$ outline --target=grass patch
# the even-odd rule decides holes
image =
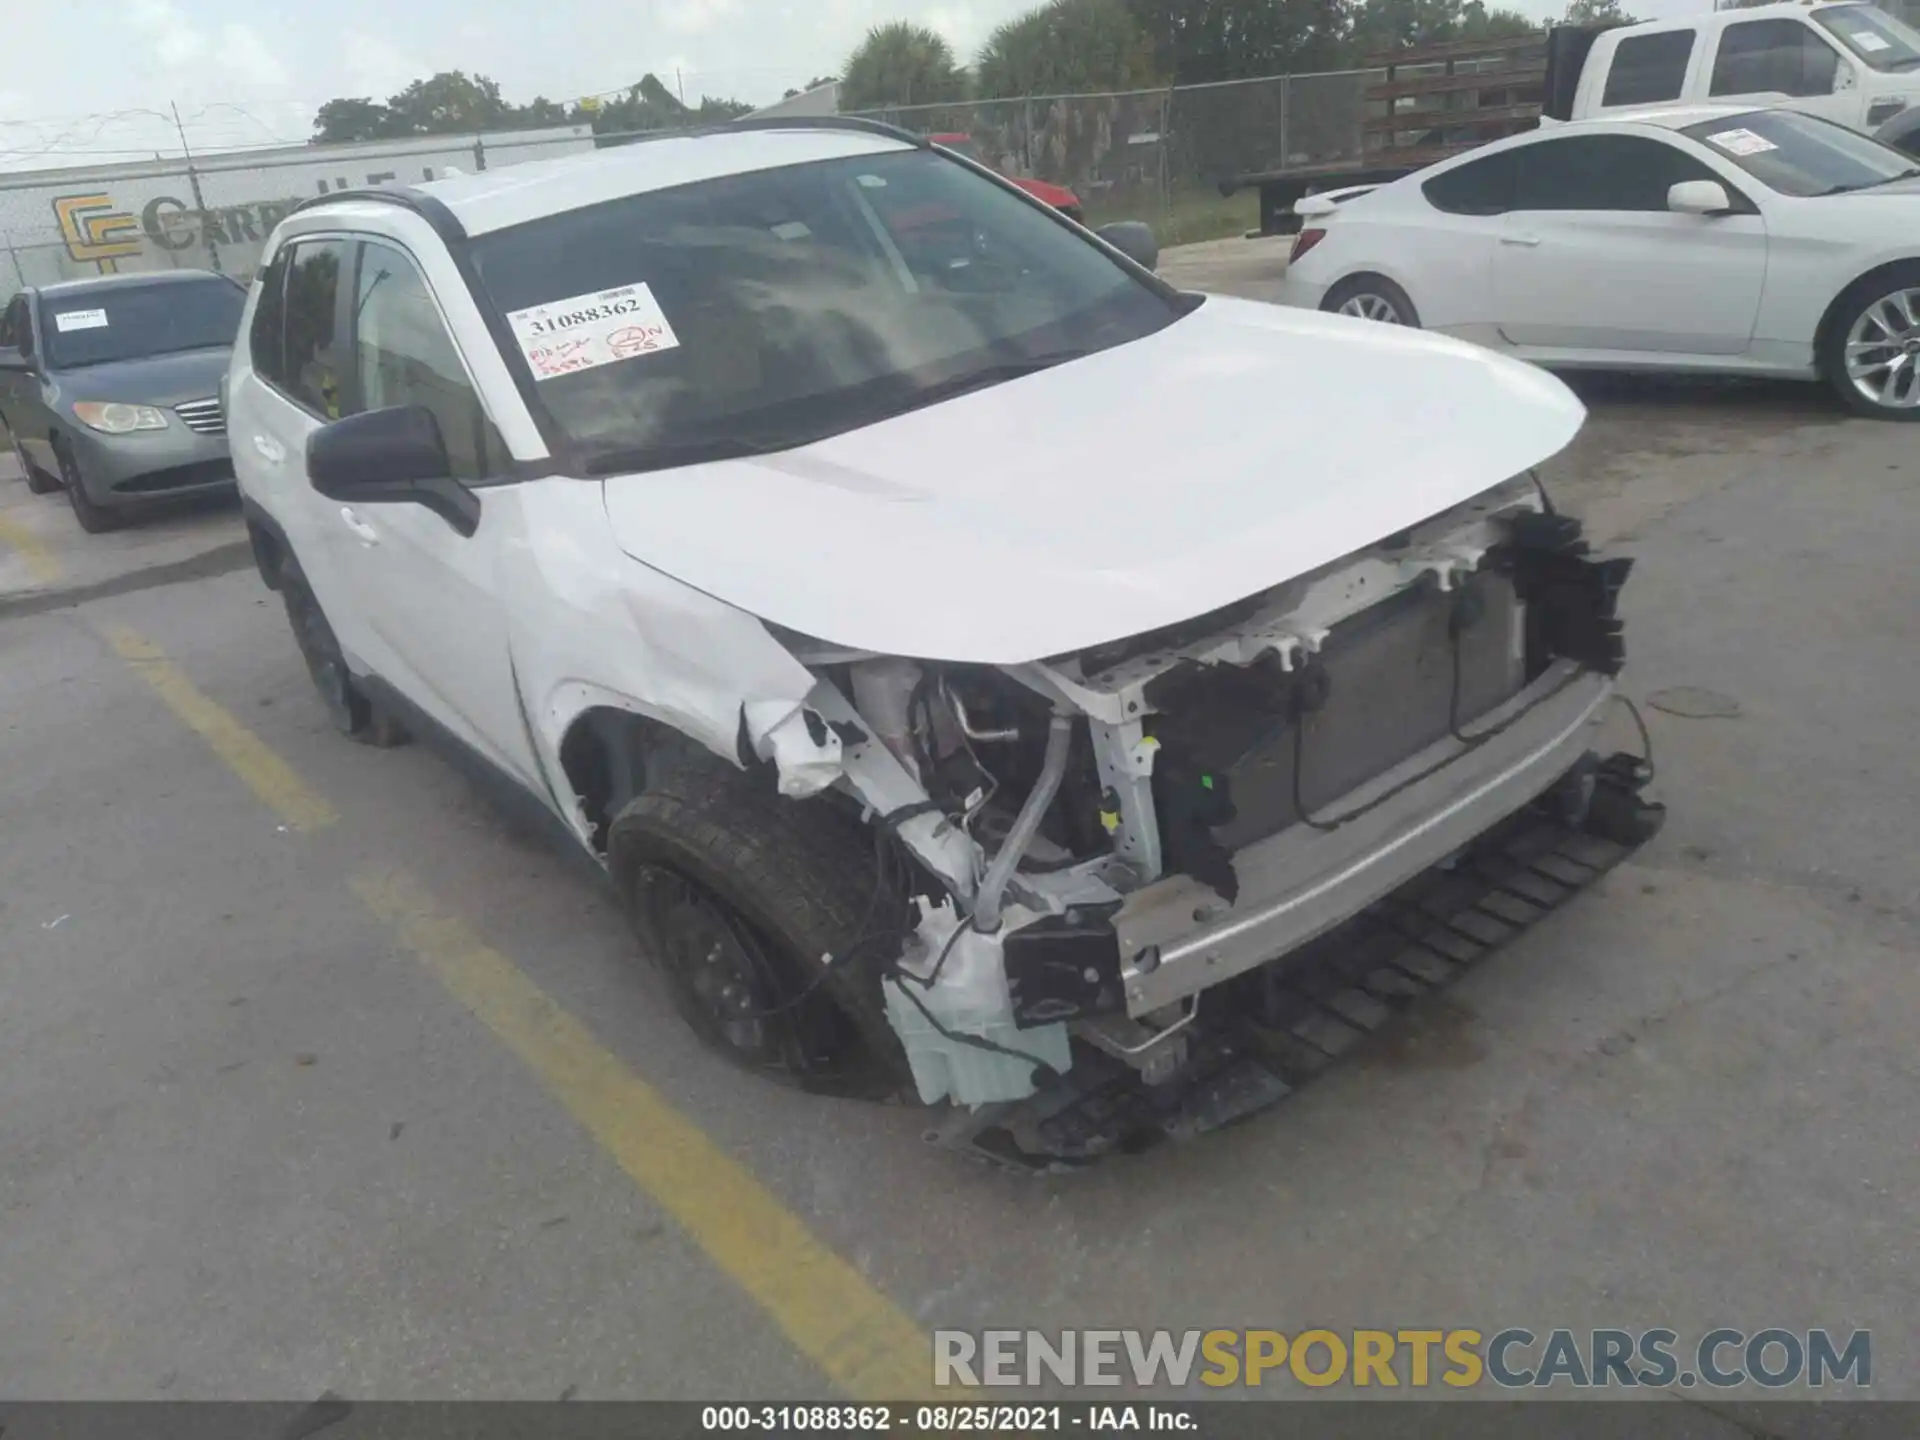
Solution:
[[[1222,197],[1215,188],[1198,187],[1178,190],[1166,197],[1148,198],[1137,193],[1111,200],[1093,199],[1086,202],[1087,220],[1092,227],[1121,220],[1141,220],[1151,225],[1162,248],[1240,236],[1259,227],[1258,191],[1246,191],[1231,197]]]

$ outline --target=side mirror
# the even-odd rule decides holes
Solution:
[[[1671,212],[1704,216],[1722,215],[1733,211],[1732,201],[1725,187],[1718,182],[1709,180],[1694,180],[1676,183],[1669,188],[1667,204]]]
[[[365,412],[335,421],[312,433],[307,442],[306,465],[309,482],[323,496],[345,502],[378,503],[419,503],[433,510],[463,535],[474,534],[480,518],[480,500],[451,475],[451,463],[436,416],[424,406],[410,405]]]
[[[32,362],[15,347],[0,347],[0,372],[27,372],[32,370]]]
[[[1156,270],[1160,250],[1151,228],[1142,221],[1121,221],[1101,226],[1095,233],[1103,240],[1148,270]]]

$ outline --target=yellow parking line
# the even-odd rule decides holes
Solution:
[[[817,1238],[765,1188],[624,1065],[504,956],[484,944],[462,922],[445,914],[410,876],[396,872],[354,878],[353,889],[456,998],[511,1049],[598,1142],[774,1320],[799,1349],[846,1394],[858,1400],[908,1400],[932,1396],[930,1340],[916,1323]]]
[[[403,871],[353,878],[352,889],[455,998],[512,1050],[565,1109],[770,1317],[788,1337],[845,1395],[864,1401],[933,1398],[930,1338],[911,1318],[819,1239],[770,1192],[604,1047],[504,955],[484,944]],[[130,628],[99,624],[102,637],[268,806],[295,827],[307,831],[335,823],[337,812],[234,716],[195,687],[158,648]]]
[[[47,586],[57,583],[63,573],[63,567],[52,552],[38,536],[24,526],[0,513],[0,541],[20,555],[30,578],[36,585]]]
[[[339,818],[331,803],[308,787],[284,761],[249,731],[230,712],[199,690],[155,645],[127,627],[101,623],[95,627],[107,644],[142,677],[176,716],[203,738],[219,759],[292,828],[308,832],[328,827]]]

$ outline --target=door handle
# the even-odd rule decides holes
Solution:
[[[1541,242],[1539,236],[1527,234],[1502,234],[1499,238],[1499,242],[1503,245],[1529,247],[1537,247]]]
[[[381,537],[377,528],[361,519],[350,507],[341,507],[340,514],[343,523],[362,543],[369,546],[379,544]]]
[[[265,436],[256,434],[252,438],[252,446],[259,455],[270,463],[278,464],[285,460],[285,451],[279,444]]]

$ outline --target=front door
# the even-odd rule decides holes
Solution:
[[[500,558],[516,537],[520,511],[512,487],[487,487],[505,473],[510,458],[471,381],[432,289],[414,260],[394,243],[370,239],[358,244],[353,286],[350,389],[356,411],[417,404],[433,412],[450,456],[452,476],[482,493],[481,519],[475,534],[463,535],[447,519],[415,502],[347,503],[315,496],[326,515],[324,533],[335,567],[351,587],[382,677],[462,742],[540,795],[547,794],[522,718],[499,573]]]
[[[1708,217],[1676,213],[1666,208],[1669,187],[1686,180],[1716,180],[1743,206],[1735,185],[1669,142],[1639,135],[1605,134],[1559,138],[1520,148],[1514,209],[1501,222],[1494,256],[1494,304],[1500,332],[1513,345],[1551,351],[1729,356],[1743,353],[1750,344],[1765,279],[1768,236],[1758,213]]]

